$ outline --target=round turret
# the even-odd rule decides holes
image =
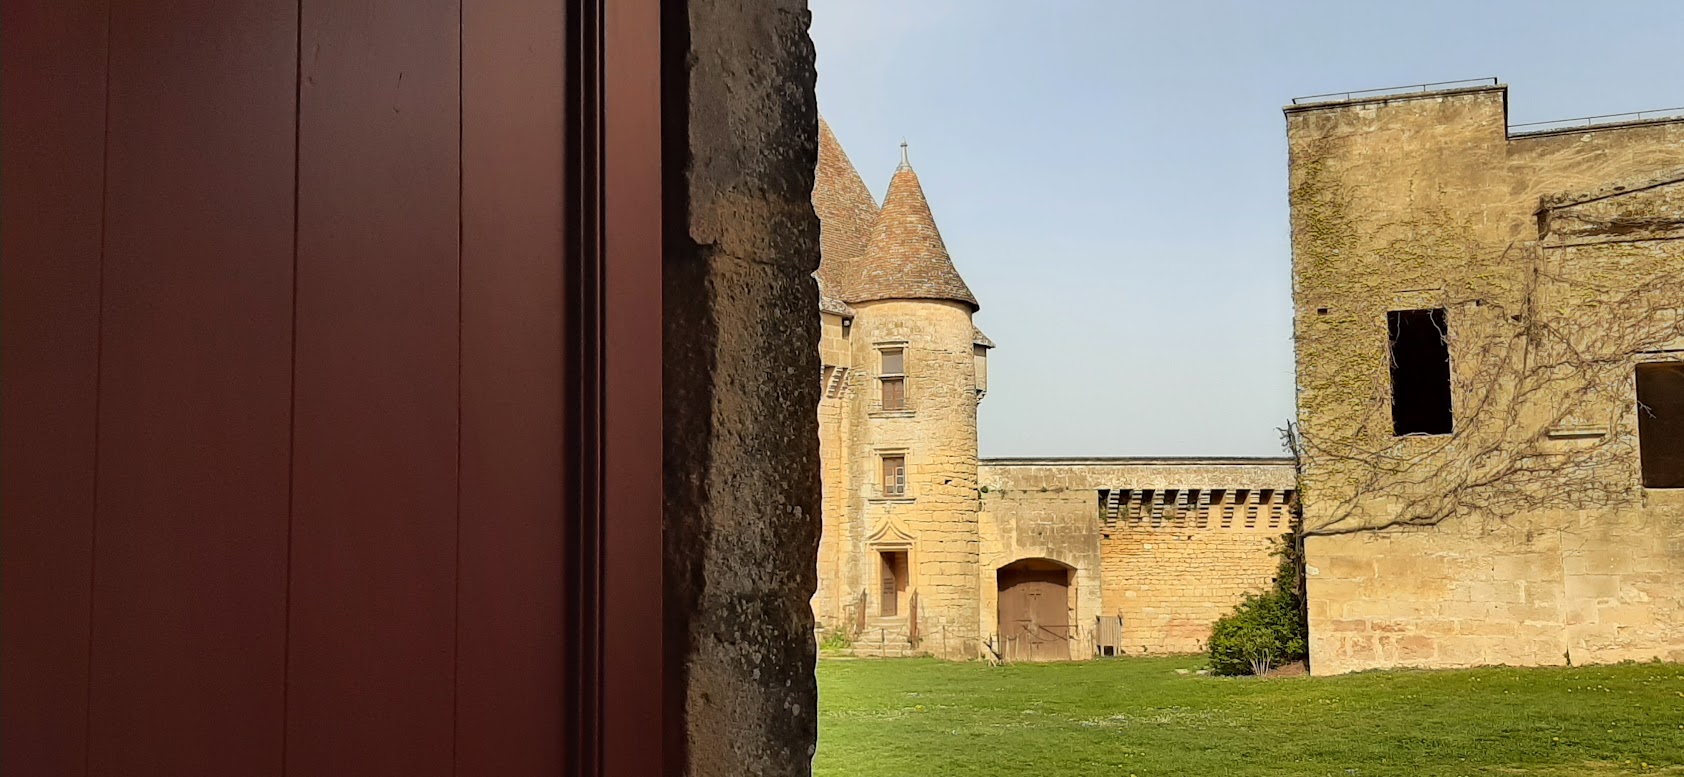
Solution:
[[[894,175],[863,256],[837,267],[838,291],[854,312],[850,337],[854,372],[850,466],[859,519],[856,574],[865,582],[865,603],[879,630],[916,629],[921,650],[963,659],[974,652],[979,634],[980,595],[977,471],[977,401],[980,393],[978,332],[971,319],[978,303],[950,260],[915,172],[904,157]]]
[[[847,303],[897,299],[945,300],[962,303],[974,312],[980,305],[955,268],[939,232],[917,175],[909,163],[906,145],[902,143],[902,160],[891,181],[882,207],[877,215],[865,253],[859,259],[840,264],[835,275],[837,291]]]

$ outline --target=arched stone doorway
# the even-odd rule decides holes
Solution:
[[[1002,656],[1007,660],[1030,661],[1070,660],[1071,655],[1070,641],[1076,632],[1070,614],[1070,588],[1072,568],[1056,561],[1041,558],[1020,560],[997,569],[999,634]]]

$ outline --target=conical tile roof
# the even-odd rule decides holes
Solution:
[[[890,299],[936,299],[963,302],[975,310],[981,307],[953,264],[938,230],[917,176],[906,159],[903,145],[903,160],[892,179],[882,207],[878,214],[863,259],[837,268],[846,271],[837,273],[835,288],[848,303]]]
[[[819,282],[821,310],[850,316],[853,312],[841,301],[844,297],[843,280],[857,272],[854,268],[866,252],[878,210],[876,202],[825,120],[821,116],[819,130],[819,152],[812,202],[821,222],[821,264],[815,276]]]

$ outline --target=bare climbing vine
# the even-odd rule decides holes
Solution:
[[[1480,210],[1446,206],[1455,198],[1423,197],[1398,210],[1376,210],[1374,200],[1360,198],[1328,160],[1346,155],[1345,138],[1330,136],[1295,145],[1292,185],[1295,293],[1308,308],[1299,310],[1299,425],[1287,429],[1288,447],[1298,459],[1305,536],[1330,535],[1434,525],[1467,515],[1502,520],[1523,512],[1628,506],[1640,501],[1633,378],[1634,362],[1684,345],[1684,240],[1677,239],[1684,169],[1669,171],[1647,182],[1576,197],[1551,197],[1539,203],[1536,239],[1520,238],[1494,254]],[[1387,309],[1444,308],[1453,423],[1449,434],[1394,437],[1385,319]]]
[[[1684,343],[1684,277],[1678,252],[1639,243],[1604,242],[1581,254],[1573,246],[1511,245],[1500,258],[1501,282],[1481,284],[1478,276],[1444,284],[1442,303],[1450,325],[1443,335],[1451,356],[1452,433],[1393,437],[1390,376],[1385,364],[1338,364],[1347,374],[1329,376],[1360,402],[1326,402],[1304,417],[1310,424],[1285,429],[1288,447],[1298,459],[1316,508],[1303,531],[1309,536],[1378,531],[1401,526],[1429,526],[1470,514],[1501,519],[1527,510],[1604,508],[1632,504],[1641,498],[1636,471],[1635,407],[1631,386],[1634,361],[1643,354]]]

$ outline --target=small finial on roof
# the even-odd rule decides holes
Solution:
[[[908,153],[908,144],[904,137],[900,145],[901,149],[901,160],[897,169],[911,170]]]

